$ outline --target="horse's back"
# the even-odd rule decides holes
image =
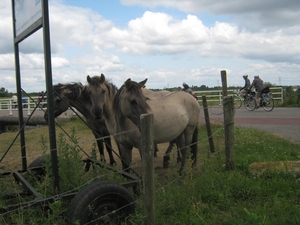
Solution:
[[[190,94],[182,92],[176,92],[159,99],[151,99],[147,101],[147,102],[151,109],[154,116],[154,128],[155,142],[158,143],[169,141],[177,137],[179,133],[181,133],[189,129],[192,131],[194,130],[198,123],[200,112],[200,107],[198,103]]]
[[[142,89],[142,91],[143,95],[147,97],[149,99],[156,99],[161,98],[167,95],[171,94],[171,92],[165,90],[159,91],[152,91],[148,89]]]
[[[198,102],[189,94],[181,91],[177,92],[175,92],[166,95],[161,98],[157,99],[148,99],[147,103],[150,107],[154,114],[156,114],[160,116],[161,117],[170,117],[170,115],[176,115],[180,114],[183,115],[187,113],[190,114],[187,116],[193,116],[193,114],[199,114],[200,110],[200,106]]]

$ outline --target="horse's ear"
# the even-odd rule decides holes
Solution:
[[[104,73],[103,75],[101,72],[100,81],[102,83],[104,83],[105,79]]]
[[[124,85],[125,84],[126,89],[130,89],[131,85],[132,85],[131,82],[131,78],[129,78],[125,81]]]
[[[87,76],[87,80],[90,85],[91,79],[91,78],[88,74]]]
[[[139,84],[140,88],[144,87],[145,83],[147,82],[147,78],[143,81],[139,82]]]

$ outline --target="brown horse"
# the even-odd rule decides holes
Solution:
[[[68,83],[66,84],[58,84],[53,86],[54,93],[53,97],[54,115],[56,117],[62,114],[63,112],[67,111],[70,106],[76,109],[84,116],[87,123],[91,129],[96,139],[101,159],[105,161],[103,141],[105,142],[106,149],[109,155],[110,165],[116,164],[115,160],[112,153],[114,151],[111,146],[110,134],[107,129],[103,118],[97,120],[92,112],[92,106],[90,101],[87,96],[83,97],[81,93],[84,87],[81,83]],[[44,117],[47,121],[48,118],[48,114],[46,110]],[[107,137],[104,140],[103,137]]]
[[[155,144],[169,142],[175,139],[177,146],[181,148],[182,158],[180,172],[185,165],[186,155],[186,147],[190,146],[192,151],[193,167],[196,163],[198,130],[197,126],[200,110],[200,106],[191,95],[181,92],[177,92],[158,99],[146,99],[142,92],[142,88],[147,80],[139,83],[133,82],[129,79],[125,83],[117,92],[111,93],[111,84],[105,81],[103,73],[100,77],[96,76],[92,77],[87,77],[89,93],[93,107],[93,112],[97,118],[104,116],[108,130],[118,138],[120,154],[124,161],[123,167],[130,167],[133,146],[141,150],[141,135],[139,129],[140,123],[139,119],[141,114],[152,112],[154,115],[154,140]]]

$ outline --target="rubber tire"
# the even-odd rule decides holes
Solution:
[[[268,106],[265,106],[263,103],[263,107],[265,111],[269,112],[273,110],[274,106],[274,99],[272,98],[268,101],[270,102]]]
[[[127,217],[135,211],[135,200],[131,193],[127,189],[121,185],[115,182],[109,181],[99,181],[90,184],[85,187],[73,198],[69,207],[66,214],[67,224],[111,224],[119,224],[126,221]]]
[[[27,170],[33,171],[36,175],[38,179],[40,179],[45,176],[46,172],[45,167],[46,169],[46,157],[52,157],[49,155],[45,155],[37,158],[33,161],[30,164],[27,168]],[[59,156],[57,156],[58,158],[59,161]]]
[[[37,158],[33,161],[32,161],[28,167],[28,170],[32,170],[33,171],[39,176],[44,176],[45,174],[45,170],[46,162],[45,157],[50,157],[48,156],[41,156]],[[37,169],[32,169],[35,168]]]
[[[234,101],[234,107],[235,109],[239,109],[242,105],[242,100],[238,98],[235,98]]]
[[[253,111],[255,110],[257,105],[256,102],[255,98],[246,98],[244,104],[245,104],[245,108],[249,111]],[[248,103],[250,102],[251,104]]]

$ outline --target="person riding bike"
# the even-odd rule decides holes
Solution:
[[[248,90],[247,90],[250,86],[250,80],[248,79],[248,75],[243,75],[243,79],[245,80],[245,84],[244,85],[240,90],[240,95],[245,98],[246,93],[247,95]]]
[[[196,94],[194,94],[192,90],[189,86],[189,85],[184,82],[182,83],[183,87],[181,90],[186,92],[190,94],[197,100],[198,100],[198,96],[197,98]]]
[[[257,74],[256,76],[255,74],[254,79],[252,83],[248,89],[250,91],[252,87],[255,87],[256,93],[256,98],[257,108],[259,108],[260,99],[261,97],[262,91],[265,87],[263,83],[263,79],[262,81]]]

